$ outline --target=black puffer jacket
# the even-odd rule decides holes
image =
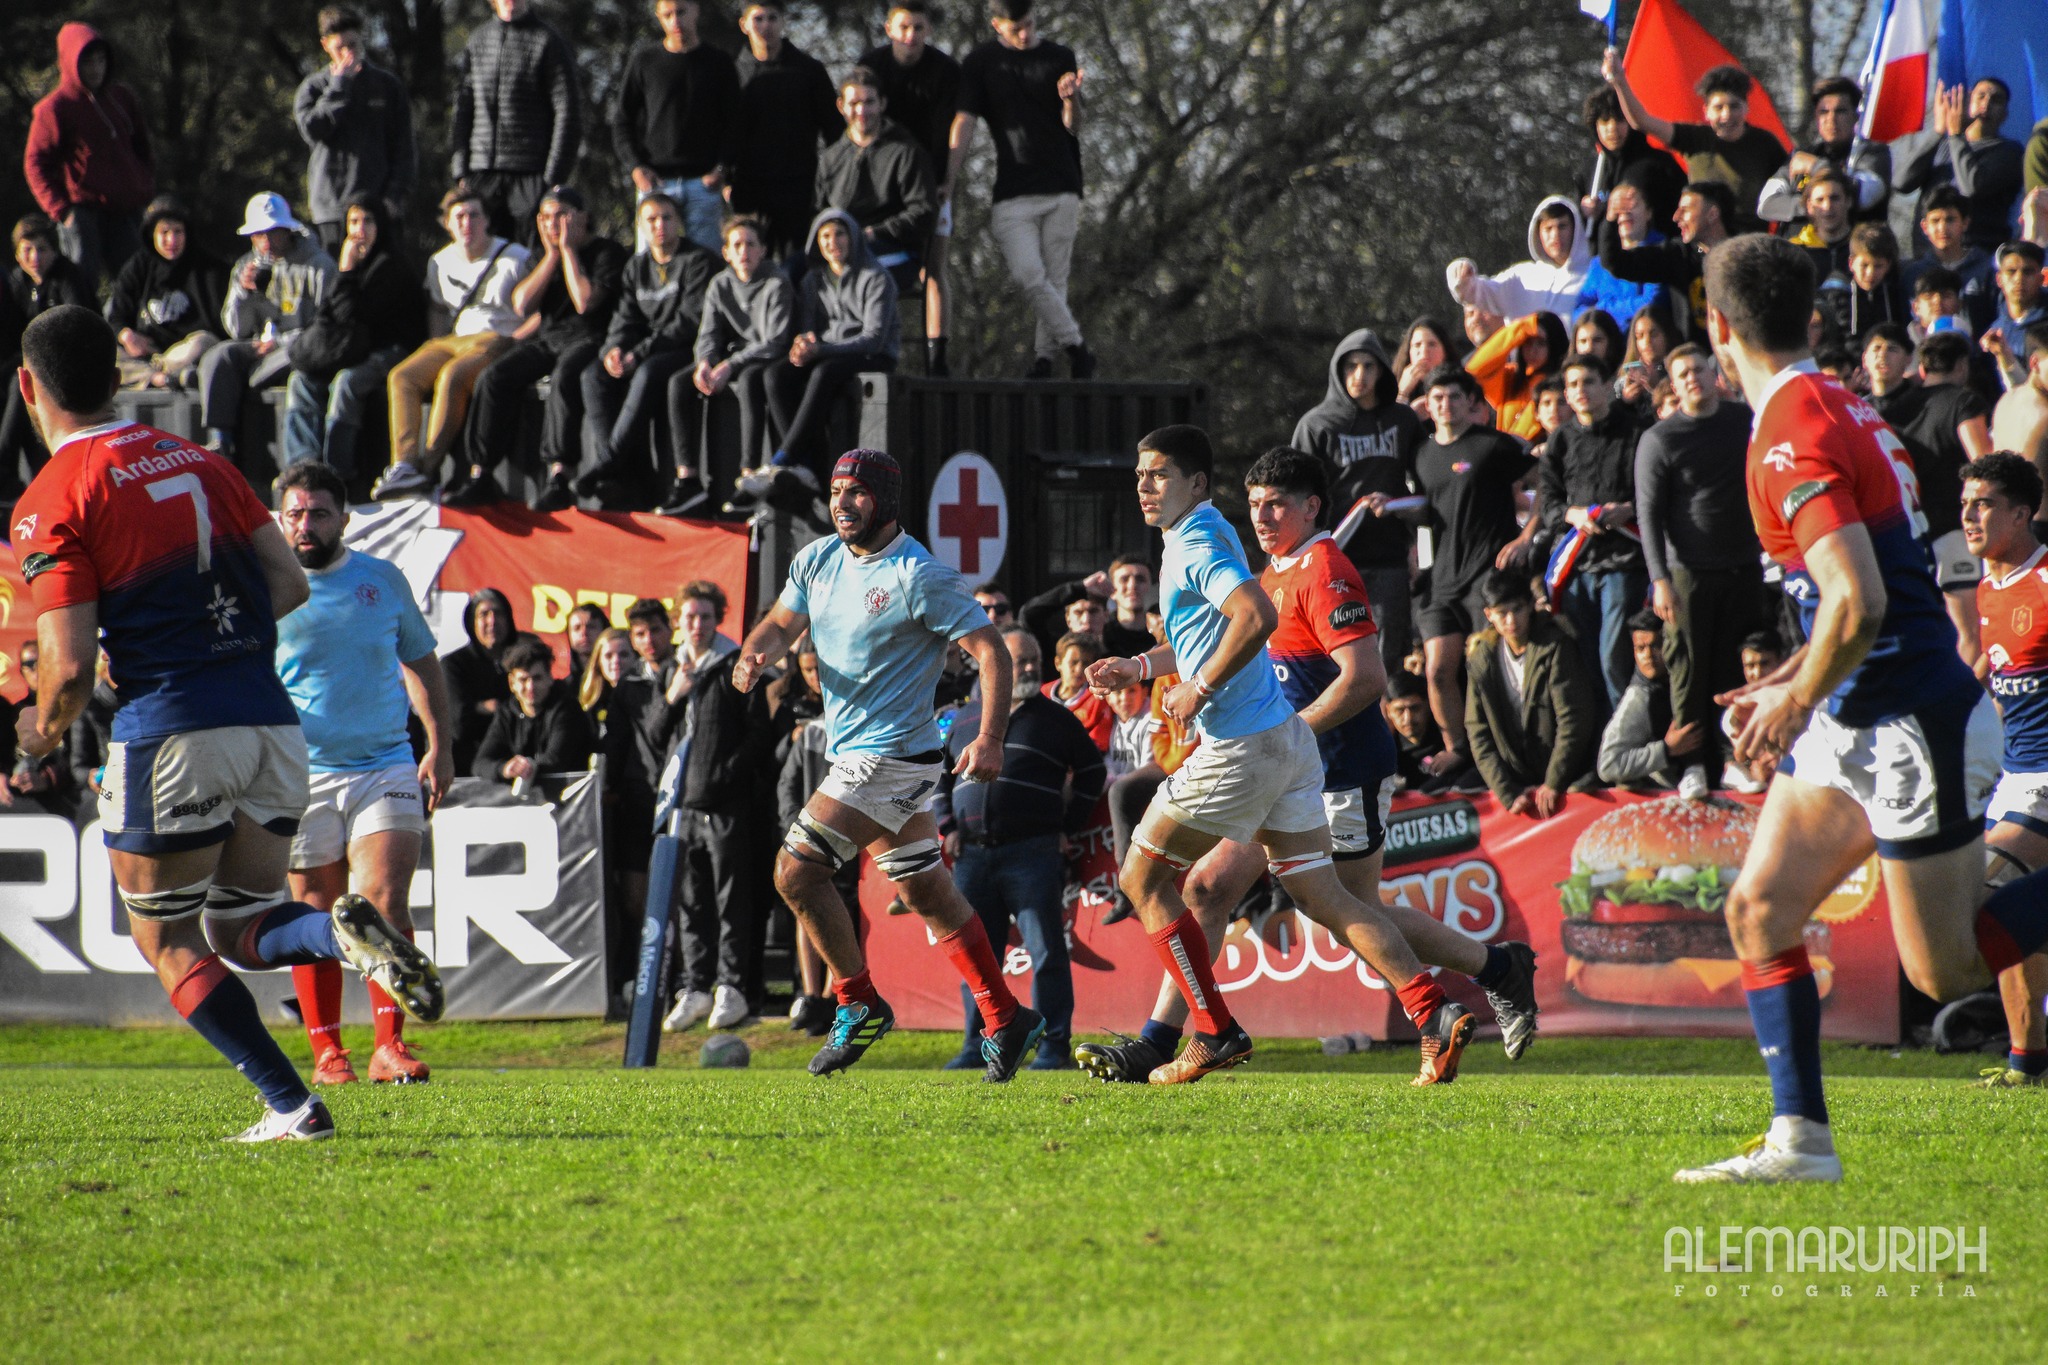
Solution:
[[[556,30],[530,13],[510,23],[489,19],[477,27],[457,60],[455,103],[450,127],[451,171],[457,180],[477,170],[541,174],[550,185],[566,181],[576,165],[581,143],[580,101],[573,50]]]

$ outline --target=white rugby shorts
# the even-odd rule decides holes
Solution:
[[[107,848],[133,853],[164,856],[226,841],[238,812],[276,834],[292,835],[308,802],[307,750],[300,727],[296,725],[223,727],[110,744],[101,786],[98,815]]]
[[[1842,791],[1864,808],[1882,857],[1907,860],[1956,849],[1981,834],[1983,817],[1999,778],[2002,731],[1992,700],[1979,691],[1972,702],[1947,698],[1901,717],[1869,727],[1848,727],[1824,711],[1816,711],[1779,770],[1803,781]]]
[[[1176,823],[1210,835],[1239,842],[1254,842],[1258,831],[1304,832],[1326,827],[1322,758],[1312,730],[1296,715],[1267,730],[1235,738],[1207,738],[1156,791],[1153,805]]]
[[[2000,776],[1985,816],[1986,830],[1999,823],[2009,823],[2048,837],[2048,772],[2005,772]]]
[[[1384,845],[1386,827],[1390,816],[1392,799],[1399,779],[1390,774],[1380,782],[1376,792],[1369,794],[1364,788],[1352,788],[1339,791],[1324,791],[1321,796],[1325,816],[1331,832],[1334,856],[1339,860],[1366,857],[1380,851]]]
[[[310,798],[292,843],[289,866],[294,872],[344,861],[349,844],[370,834],[392,831],[422,833],[427,827],[424,800],[415,768],[409,764],[369,770],[313,773],[309,781]]]
[[[915,763],[882,755],[854,754],[835,759],[817,791],[867,816],[893,835],[913,817],[929,808],[943,768],[943,763]]]

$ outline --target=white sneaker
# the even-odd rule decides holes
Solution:
[[[1766,1134],[1747,1145],[1741,1154],[1706,1166],[1681,1170],[1674,1174],[1675,1183],[1710,1183],[1770,1184],[1800,1182],[1838,1183],[1842,1178],[1842,1166],[1834,1150],[1828,1126],[1793,1116],[1777,1116]]]
[[[792,1022],[801,1021],[805,1016],[806,1012],[805,1008],[807,997],[800,988],[794,998],[788,1016]]]
[[[263,1118],[247,1130],[222,1140],[250,1144],[278,1141],[313,1141],[334,1137],[335,1125],[327,1106],[318,1096],[310,1096],[305,1103],[293,1111],[282,1113],[266,1108]]]
[[[1678,788],[1678,793],[1681,798],[1690,801],[1703,800],[1709,793],[1708,781],[1704,766],[1696,764],[1687,768],[1682,775]]]
[[[714,999],[710,993],[700,991],[686,990],[677,1000],[663,1021],[662,1027],[664,1032],[682,1032],[703,1021],[712,1013]]]
[[[743,1023],[749,1016],[749,1006],[746,996],[739,989],[726,985],[717,985],[715,992],[714,1001],[708,1017],[708,1028],[715,1030],[735,1028]]]

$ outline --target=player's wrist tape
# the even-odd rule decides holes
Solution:
[[[1143,682],[1150,681],[1153,677],[1153,670],[1149,652],[1138,655],[1135,660],[1139,669],[1139,676],[1138,681]]]
[[[1216,690],[1197,672],[1192,676],[1192,681],[1199,695],[1206,699],[1214,696]]]

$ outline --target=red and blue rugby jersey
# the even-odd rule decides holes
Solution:
[[[1805,552],[1822,537],[1849,524],[1864,524],[1878,561],[1887,600],[1877,639],[1862,662],[1828,698],[1825,708],[1845,725],[1865,728],[1950,699],[1977,683],[1956,652],[1956,637],[1920,537],[1925,528],[1909,453],[1872,406],[1807,361],[1783,369],[1767,386],[1757,408],[1747,468],[1748,498],[1763,549],[1784,568],[1784,589],[1795,601],[1809,634],[1819,605],[1818,589],[1805,567]]]
[[[273,667],[277,625],[252,536],[269,516],[240,473],[220,457],[157,429],[124,421],[80,430],[62,442],[16,505],[10,543],[39,612],[94,602],[120,705],[113,738],[126,741],[228,726],[297,724],[297,714]]]
[[[2037,549],[2027,562],[2001,580],[1987,574],[1975,588],[1981,641],[1988,662],[1992,689],[2001,709],[2004,732],[2003,768],[2008,772],[2048,773],[2048,549]]]
[[[1276,605],[1279,620],[1265,647],[1288,704],[1299,713],[1338,678],[1339,669],[1331,654],[1339,646],[1378,634],[1360,574],[1328,533],[1318,533],[1292,556],[1272,558],[1261,575],[1261,585]],[[1370,796],[1395,769],[1395,745],[1376,703],[1317,737],[1325,768],[1324,791],[1339,791],[1362,787]]]

